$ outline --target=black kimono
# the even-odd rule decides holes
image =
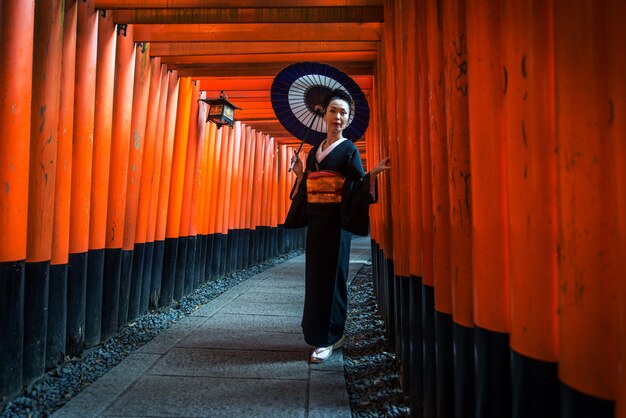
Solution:
[[[310,346],[321,347],[330,346],[339,340],[344,332],[347,310],[347,281],[350,253],[351,233],[367,236],[369,227],[368,204],[375,202],[370,193],[370,177],[364,173],[359,151],[351,140],[345,140],[337,145],[320,163],[316,160],[317,146],[310,151],[306,164],[305,177],[298,192],[299,195],[306,194],[306,178],[312,171],[329,170],[340,174],[344,177],[343,190],[340,203],[307,203],[301,206],[300,211],[305,210],[307,230],[306,247],[306,275],[305,300],[302,327],[305,340]]]

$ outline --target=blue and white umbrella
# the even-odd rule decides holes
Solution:
[[[313,62],[302,62],[293,64],[282,69],[276,76],[271,87],[271,100],[274,111],[278,119],[284,128],[295,137],[314,146],[322,142],[326,137],[327,128],[321,112],[321,104],[325,96],[333,90],[342,90],[350,96],[352,100],[348,124],[343,133],[344,137],[356,141],[362,138],[369,123],[370,112],[366,97],[361,89],[355,81],[343,72],[329,65]]]

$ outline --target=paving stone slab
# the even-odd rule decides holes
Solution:
[[[174,347],[184,338],[190,334],[190,330],[168,330],[167,332],[159,334],[153,339],[136,350],[135,353],[152,354],[159,354],[161,355],[166,353]]]
[[[97,417],[119,396],[129,387],[156,362],[160,355],[141,354],[135,352],[106,374],[94,382],[88,389],[84,390],[63,407],[54,413],[52,417],[58,418],[93,417]]]
[[[175,348],[153,365],[149,371],[150,375],[180,376],[241,378],[276,379],[293,379],[308,380],[307,361],[307,356],[301,352],[286,352],[238,350],[199,349],[181,348]]]
[[[303,380],[257,379],[232,379],[200,377],[154,376],[145,376],[104,411],[104,415],[115,416],[189,417],[304,417],[306,404],[305,396],[307,381]]]
[[[240,303],[232,303],[223,307],[220,312],[228,314],[230,313],[237,314],[260,315],[295,316],[302,317],[303,307],[302,303],[263,303],[248,301],[243,301]]]
[[[199,331],[189,335],[178,343],[178,347],[201,348],[207,348],[251,350],[280,351],[308,351],[308,347],[305,342],[301,334],[269,332],[261,330],[238,330],[208,329],[204,332]]]
[[[299,281],[291,280],[285,280],[282,278],[271,277],[256,285],[255,288],[270,288],[274,289],[285,288],[298,288],[304,291],[305,284],[304,280],[297,280]]]
[[[274,285],[268,285],[266,286],[255,286],[254,291],[260,294],[261,293],[283,294],[288,295],[299,295],[302,300],[304,300],[304,286],[282,287],[277,287]]]
[[[308,418],[329,417],[335,418],[342,417],[351,418],[351,411],[345,383],[345,378],[343,372],[311,370],[309,400],[309,409]]]
[[[296,293],[290,293],[260,292],[256,288],[252,288],[238,296],[236,300],[239,303],[244,303],[253,302],[269,304],[280,303],[298,304],[302,307],[304,303],[304,294],[300,292]]]
[[[218,313],[206,321],[202,327],[202,332],[208,332],[212,329],[239,330],[243,331],[253,329],[265,331],[270,331],[282,333],[288,332],[297,333],[301,333],[301,318],[293,316],[260,315],[234,314]]]

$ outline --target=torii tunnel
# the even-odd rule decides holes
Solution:
[[[374,286],[392,349],[401,361],[403,388],[410,394],[416,417],[626,417],[626,1],[615,0],[1,0],[0,19],[0,396],[11,396],[51,368],[114,335],[120,327],[150,309],[168,306],[206,281],[304,245],[305,230],[283,228],[294,176],[287,169],[297,141],[279,124],[270,104],[270,84],[280,69],[296,61],[329,63],[354,78],[367,95],[372,114],[367,133],[357,144],[369,167],[388,154],[393,168],[379,178],[379,203],[369,207]],[[197,99],[215,97],[223,90],[238,107],[233,128],[206,123],[207,106]]]

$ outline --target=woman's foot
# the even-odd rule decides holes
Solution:
[[[343,335],[337,342],[330,346],[324,347],[316,347],[313,351],[310,358],[310,363],[320,363],[328,359],[332,354],[333,350],[337,349],[343,346],[345,339]]]

